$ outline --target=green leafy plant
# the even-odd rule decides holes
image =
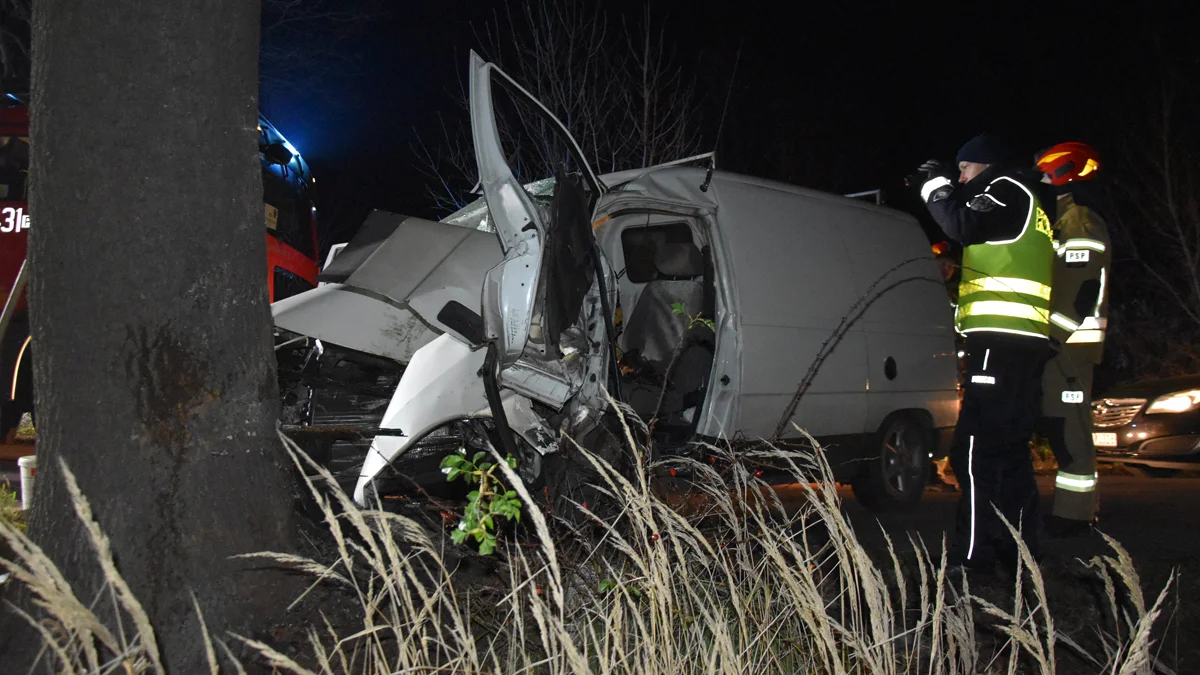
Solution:
[[[468,484],[477,484],[478,488],[468,494],[468,502],[461,519],[451,536],[452,541],[459,545],[472,538],[478,545],[479,554],[490,555],[496,548],[496,517],[504,517],[519,523],[522,503],[516,491],[506,489],[497,474],[498,468],[494,463],[485,461],[488,453],[481,451],[468,459],[465,447],[445,457],[440,465],[449,483],[461,477]],[[504,460],[514,470],[517,465],[517,460],[510,455]]]
[[[16,492],[10,488],[7,482],[0,484],[0,521],[6,522],[10,523],[20,530],[25,532],[26,526],[26,521],[25,514],[20,505],[20,500]]]
[[[698,314],[694,317],[688,313],[687,309],[684,303],[676,302],[672,304],[673,315],[686,315],[689,319],[688,331],[700,324],[704,325],[715,332],[715,325],[714,321],[703,317],[702,314]]]

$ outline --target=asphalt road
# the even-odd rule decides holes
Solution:
[[[1177,573],[1153,632],[1155,654],[1176,673],[1195,672],[1200,659],[1200,478],[1149,478],[1101,474],[1100,479],[1101,509],[1098,530],[1116,539],[1129,553],[1139,576],[1146,605],[1151,606],[1173,574]],[[1099,535],[1085,538],[1048,540],[1046,558],[1040,563],[1057,629],[1077,639],[1094,638],[1098,630],[1111,635],[1094,575],[1081,564],[1102,555],[1113,556],[1113,552]],[[959,493],[928,489],[919,504],[909,513],[874,514],[857,504],[850,489],[839,489],[847,516],[863,544],[874,557],[886,548],[881,525],[895,543],[907,542],[907,533],[920,534],[929,550],[940,553],[942,536],[949,538]],[[1053,476],[1039,476],[1043,512],[1049,509],[1053,488]],[[1060,662],[1060,673],[1095,672],[1095,668],[1076,660],[1070,666]],[[791,490],[799,497],[799,487],[785,486],[779,491],[785,495]],[[1103,653],[1096,644],[1090,643],[1097,655]],[[887,566],[880,553],[878,562]]]
[[[1200,522],[1200,478],[1146,478],[1117,475],[1101,475],[1100,480],[1101,509],[1099,529],[1120,542],[1130,553],[1136,562],[1172,565],[1200,560],[1200,537],[1195,533]],[[898,536],[909,532],[919,534],[931,548],[937,545],[944,533],[949,537],[959,493],[932,489],[926,491],[920,503],[909,512],[876,514],[868,511],[855,501],[851,490],[839,489],[845,509],[857,533],[874,544],[883,542],[880,526],[896,541]],[[1108,551],[1102,541],[1087,547],[1082,541],[1051,541],[1049,555],[1081,556]],[[1042,498],[1043,511],[1049,511],[1053,489],[1053,476],[1038,476],[1038,482]],[[799,496],[799,486],[781,486],[781,496],[793,491]]]

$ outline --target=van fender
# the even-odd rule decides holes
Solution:
[[[492,417],[480,371],[484,364],[486,350],[471,348],[448,334],[443,334],[415,352],[382,419],[380,428],[369,447],[352,499],[361,507],[366,507],[367,488],[382,471],[418,442],[437,429],[457,421]],[[510,390],[504,390],[501,394],[503,408],[509,427],[535,450],[529,457],[534,471],[540,470],[540,456],[556,450],[556,434],[535,411],[531,400]]]

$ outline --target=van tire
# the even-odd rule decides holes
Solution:
[[[920,501],[930,470],[929,455],[932,445],[929,431],[913,418],[906,415],[897,415],[886,420],[874,439],[874,451],[867,460],[866,469],[857,476],[852,483],[852,489],[857,500],[869,510],[877,512],[903,510],[911,507]]]

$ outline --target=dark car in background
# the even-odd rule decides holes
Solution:
[[[1182,469],[1200,469],[1200,374],[1181,377],[1148,380],[1114,388],[1103,397],[1092,402],[1093,438],[1099,460],[1155,469],[1177,470]]]

